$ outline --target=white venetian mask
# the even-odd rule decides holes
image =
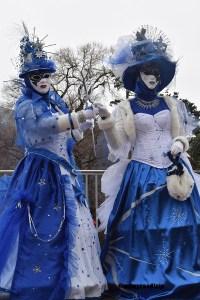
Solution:
[[[151,74],[147,74],[144,72],[140,72],[140,76],[145,85],[150,89],[153,89],[151,90],[155,89],[159,82],[159,81],[155,75]]]
[[[51,84],[51,74],[49,73],[43,73],[37,72],[39,73],[34,73],[30,75],[29,76],[30,83],[34,90],[40,93],[41,94],[45,94],[49,91]]]

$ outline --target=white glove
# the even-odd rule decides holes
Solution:
[[[82,110],[82,112],[86,120],[90,119],[94,119],[98,113],[98,109],[94,107],[91,109]]]
[[[90,129],[94,127],[94,123],[93,119],[88,120],[90,119],[86,120],[86,122],[80,124],[80,130],[83,131],[87,131],[85,130]]]
[[[182,143],[179,141],[175,141],[172,145],[171,147],[171,151],[170,149],[172,155],[174,155],[174,156],[178,154],[178,153],[182,153],[184,151],[184,147]]]
[[[96,103],[94,104],[96,109],[98,109],[98,113],[99,115],[102,119],[106,119],[106,118],[110,117],[111,114],[110,113],[106,107],[101,103]]]

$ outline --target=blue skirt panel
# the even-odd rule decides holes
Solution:
[[[200,197],[195,185],[191,197],[184,201],[178,201],[169,196],[166,185],[166,169],[160,169],[135,161],[131,161],[127,168],[108,223],[107,234],[102,253],[102,261],[109,285],[122,293],[128,299],[151,299],[200,299]]]
[[[82,192],[72,185],[70,177],[66,175],[62,176],[60,172],[59,164],[49,158],[31,153],[22,160],[13,174],[6,196],[6,207],[3,211],[0,218],[0,274],[6,274],[2,271],[8,266],[13,244],[18,247],[15,269],[12,280],[12,284],[9,290],[11,293],[11,300],[42,300],[46,299],[51,300],[63,300],[70,290],[70,279],[76,272],[76,260],[73,255],[74,239],[77,227],[76,216],[76,208],[75,201],[77,201],[76,193],[79,193],[79,199]]]
[[[4,209],[7,205],[7,201],[6,194],[8,190],[9,185],[11,181],[11,176],[5,175],[4,175],[0,177],[0,214],[2,213]]]

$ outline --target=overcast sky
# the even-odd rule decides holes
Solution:
[[[93,41],[102,42],[106,47],[115,44],[119,36],[130,34],[141,25],[146,24],[155,26],[164,31],[170,40],[176,59],[179,59],[179,66],[175,81],[171,87],[171,91],[177,90],[182,98],[187,98],[192,101],[200,108],[200,101],[199,88],[200,84],[199,75],[200,64],[199,60],[200,36],[200,0],[136,0],[47,0],[6,0],[1,2],[0,17],[0,34],[1,38],[0,59],[1,70],[0,75],[0,89],[2,86],[2,82],[9,79],[11,75],[17,74],[11,62],[12,58],[16,57],[19,51],[20,25],[23,19],[31,32],[35,25],[38,36],[42,37],[48,34],[47,43],[57,43],[51,50],[52,52],[61,47],[75,47],[84,43]]]

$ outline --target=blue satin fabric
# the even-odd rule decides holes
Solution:
[[[135,161],[131,161],[128,166],[111,214],[109,219],[106,238],[102,253],[102,261],[109,286],[118,294],[121,299],[186,299],[195,300],[200,299],[200,198],[196,186],[194,188],[191,197],[183,202],[177,201],[169,196],[166,186],[166,169],[160,169]]]
[[[11,179],[11,176],[5,175],[4,175],[0,177],[0,214],[2,213],[4,209],[7,205],[6,197],[5,196],[7,192]]]
[[[18,235],[19,237],[19,245],[18,249],[17,262],[11,289],[11,300],[23,300],[27,299],[32,300],[62,300],[70,290],[70,278],[76,274],[76,258],[73,254],[73,250],[77,225],[76,216],[76,202],[79,201],[85,205],[85,198],[79,185],[73,186],[69,176],[65,175],[61,175],[59,164],[62,164],[74,176],[73,167],[63,159],[45,149],[33,149],[19,164],[12,177],[6,196],[7,202],[7,206],[1,215],[0,222],[0,275],[8,259]],[[64,205],[66,215],[64,224],[56,238],[49,242],[43,242],[33,235],[30,229],[27,208],[30,205],[31,212],[39,237],[45,240],[50,239],[58,232],[59,226],[63,215]]]

